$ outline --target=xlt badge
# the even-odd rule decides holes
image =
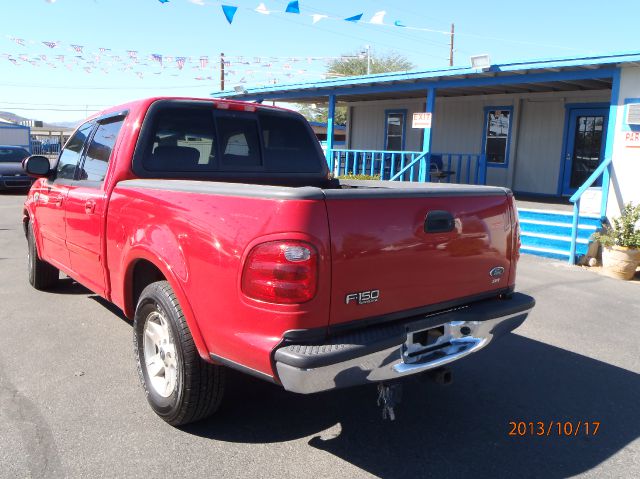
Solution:
[[[345,304],[350,304],[356,302],[360,305],[372,303],[377,302],[380,296],[380,290],[371,290],[369,291],[365,291],[347,294],[345,300]]]

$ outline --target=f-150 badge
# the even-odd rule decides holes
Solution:
[[[367,304],[377,302],[380,296],[380,290],[371,290],[369,291],[365,291],[347,294],[345,298],[345,303],[350,304],[355,302],[359,305]]]

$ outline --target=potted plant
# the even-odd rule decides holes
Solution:
[[[613,218],[613,225],[608,225],[600,232],[595,235],[597,240],[603,245],[602,259],[603,265],[603,273],[612,277],[628,280],[632,279],[640,262],[640,205],[634,206],[629,202],[622,210],[620,217]]]

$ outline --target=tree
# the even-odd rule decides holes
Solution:
[[[314,122],[327,123],[328,119],[328,108],[325,106],[314,107],[314,105],[306,104],[297,104],[297,110],[309,121]],[[334,120],[336,125],[345,125],[347,120],[347,111],[346,107],[337,106],[335,110]]]
[[[326,75],[328,78],[337,77],[347,77],[367,74],[367,55],[359,53],[342,55],[341,58],[331,61],[327,68]],[[370,54],[369,63],[371,74],[411,70],[415,67],[406,57],[396,52],[391,52],[385,55],[380,55]],[[315,106],[304,104],[306,105],[298,105],[298,111],[310,121],[326,123],[328,116],[328,110],[326,106],[314,107]],[[337,106],[335,110],[335,123],[339,125],[345,125],[347,120],[347,111],[346,107]]]
[[[354,76],[367,74],[367,54],[356,53],[344,55],[340,58],[330,62],[327,69],[327,77],[333,77]],[[399,53],[395,52],[391,52],[385,55],[378,55],[370,53],[369,64],[370,62],[370,73],[373,74],[411,70],[415,67],[406,57]]]

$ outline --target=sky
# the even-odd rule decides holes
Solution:
[[[455,23],[454,65],[468,67],[470,55],[488,53],[493,63],[556,57],[560,58],[640,50],[640,30],[637,23],[637,0],[608,1],[538,0],[534,2],[506,2],[407,0],[299,0],[300,14],[285,13],[289,0],[171,0],[165,3],[155,0],[0,0],[0,110],[47,122],[76,121],[109,106],[144,97],[166,95],[205,97],[220,89],[220,53],[226,53],[226,89],[242,84],[247,87],[270,82],[284,83],[322,79],[328,61],[346,54],[355,55],[369,47],[374,55],[395,51],[405,56],[419,69],[448,66],[451,23]],[[238,7],[231,25],[223,14],[222,5]],[[262,3],[267,14],[254,11]],[[358,22],[344,20],[361,14]]]

